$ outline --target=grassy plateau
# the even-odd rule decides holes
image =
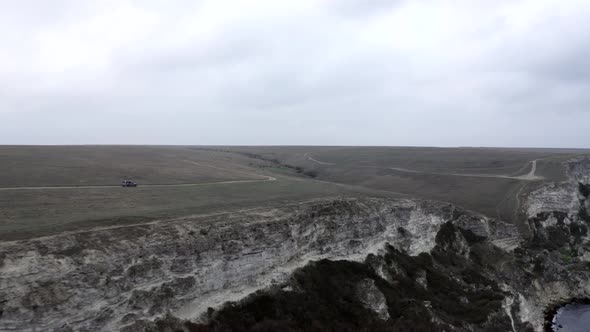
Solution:
[[[519,196],[544,181],[561,181],[566,179],[560,164],[572,156],[590,153],[583,150],[476,148],[360,147],[320,147],[286,146],[253,147],[193,146],[0,146],[0,240],[15,240],[98,227],[108,227],[176,218],[196,214],[212,214],[254,208],[275,206],[326,197],[366,195],[392,197],[412,197],[450,202],[472,210],[513,222],[518,222]],[[123,178],[139,183],[138,188],[122,188],[118,185]]]

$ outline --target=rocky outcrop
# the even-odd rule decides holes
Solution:
[[[376,313],[379,319],[386,321],[390,318],[388,311],[388,308],[385,296],[384,295],[375,284],[374,279],[366,278],[358,282],[356,291],[358,291],[356,295],[360,302],[365,308],[370,310]]]
[[[341,330],[371,330],[494,331],[543,331],[547,323],[544,316],[556,305],[575,299],[590,298],[590,275],[588,227],[590,223],[588,216],[590,161],[584,157],[564,163],[570,180],[557,184],[545,184],[528,196],[525,206],[533,237],[515,237],[516,231],[511,225],[469,213],[455,212],[452,220],[441,225],[435,237],[434,246],[418,254],[390,246],[355,266],[345,262],[322,261],[311,264],[300,270],[288,281],[277,289],[266,290],[211,313],[208,324],[193,325],[186,323],[175,328],[210,330],[231,330],[243,327],[253,330],[291,329],[298,330],[331,329],[336,321]],[[383,309],[387,310],[388,320],[384,323]],[[164,319],[157,322],[165,326],[170,321]],[[273,310],[265,310],[265,303]],[[355,317],[343,321],[343,317]],[[308,308],[303,313],[300,307]]]
[[[220,330],[236,325],[271,329],[306,328],[305,322],[313,322],[317,328],[339,323],[343,330],[354,326],[373,330],[410,327],[419,320],[425,329],[457,331],[484,330],[540,330],[543,326],[543,314],[548,305],[564,299],[590,297],[590,280],[587,207],[589,162],[578,158],[567,165],[570,182],[541,187],[529,196],[526,205],[533,236],[524,240],[513,225],[462,210],[448,204],[415,200],[353,199],[329,199],[272,209],[251,210],[247,212],[194,217],[123,227],[115,227],[0,244],[0,331],[31,331],[35,330],[80,331]],[[352,318],[342,321],[343,312]],[[312,313],[323,313],[310,319]]]
[[[532,192],[527,199],[526,206],[528,220],[533,236],[518,253],[518,257],[527,267],[528,279],[521,282],[530,281],[530,286],[524,288],[518,293],[521,319],[539,323],[542,319],[541,308],[550,309],[557,304],[566,302],[572,299],[590,298],[590,236],[588,232],[590,221],[588,214],[590,203],[590,158],[579,157],[563,163],[569,179],[561,183],[545,185]],[[542,324],[535,323],[536,330],[542,330]]]
[[[293,270],[304,265],[309,261],[325,258],[359,260],[391,243],[414,255],[432,250],[439,226],[454,217],[455,208],[448,204],[402,200],[397,201],[340,199],[313,202],[277,209],[183,219],[135,226],[90,231],[1,244],[0,287],[0,330],[114,330],[144,318],[154,319],[168,312],[182,318],[195,319],[210,307],[215,307],[229,300],[237,300],[259,289],[285,281]]]
[[[507,266],[513,256],[512,252],[494,245],[497,235],[507,233],[499,230],[516,229],[510,225],[494,221],[491,228],[471,215],[455,212],[454,218],[441,225],[435,237],[434,247],[417,255],[410,255],[406,250],[387,245],[376,254],[370,254],[361,262],[326,260],[314,261],[299,269],[284,283],[258,292],[242,300],[209,312],[208,321],[200,324],[189,322],[180,323],[168,317],[157,321],[151,327],[149,322],[141,321],[130,327],[129,331],[187,330],[192,331],[227,331],[240,330],[263,331],[285,330],[292,331],[322,331],[327,330],[350,331],[407,331],[520,331],[533,328],[529,321],[521,321],[516,314],[518,307],[515,290],[523,287],[517,278],[513,278],[514,284],[506,284],[503,278],[509,269],[515,275],[521,276],[525,273],[516,262]]]

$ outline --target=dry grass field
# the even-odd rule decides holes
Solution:
[[[315,172],[317,179],[400,193],[422,198],[450,202],[465,208],[516,223],[518,212],[518,200],[516,196],[534,187],[534,184],[543,181],[564,181],[566,176],[560,163],[576,155],[589,154],[589,150],[565,149],[499,148],[442,148],[420,147],[227,147],[218,149],[240,153],[255,154],[267,159],[277,159]],[[533,161],[535,161],[534,175],[529,179],[525,179],[533,170]]]
[[[209,166],[239,170],[246,158],[235,155],[196,150],[183,147],[133,146],[49,146],[45,147],[35,146],[10,146],[0,148],[0,187],[33,186],[109,185],[118,185],[122,178],[128,178],[143,184],[163,184],[196,183],[251,179],[257,179],[258,177],[228,170],[218,169]]]
[[[579,150],[458,148],[454,149],[390,147],[237,147],[167,146],[2,146],[0,150],[0,240],[13,240],[90,228],[148,222],[154,220],[175,218],[195,214],[221,213],[252,208],[275,206],[325,197],[364,195],[395,197],[415,197],[449,202],[495,217],[515,222],[518,209],[517,195],[539,181],[560,181],[565,179],[559,163],[573,155],[587,153]],[[119,183],[124,177],[140,183],[138,188],[120,188]],[[534,181],[517,178],[531,172],[532,160],[537,160]]]

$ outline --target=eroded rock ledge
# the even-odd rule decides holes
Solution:
[[[567,186],[576,192],[566,194],[577,199],[563,215],[534,200],[549,194],[532,195],[528,203],[533,239],[522,239],[514,226],[441,203],[414,200],[352,199],[334,199],[310,202],[277,209],[188,218],[135,226],[90,231],[0,244],[0,331],[26,330],[87,331],[188,329],[221,330],[237,325],[254,328],[314,329],[301,323],[312,322],[320,329],[327,322],[342,324],[343,329],[351,327],[374,329],[400,328],[421,320],[426,328],[464,331],[475,330],[542,330],[543,312],[550,304],[564,299],[590,297],[590,270],[588,262],[588,222],[584,215],[586,179],[572,174]],[[570,173],[584,174],[590,170],[576,161]],[[354,319],[348,321],[337,318],[347,309]],[[321,312],[325,315],[307,319],[309,312]],[[224,301],[242,301],[220,308]],[[306,305],[307,311],[296,311]]]
[[[0,297],[2,305],[1,330],[45,329],[112,330],[143,318],[153,318],[170,311],[182,318],[195,318],[210,307],[215,307],[228,300],[238,299],[258,289],[285,281],[292,271],[309,261],[323,258],[338,259],[363,259],[367,254],[383,247],[386,242],[395,243],[412,254],[429,251],[433,247],[438,226],[453,218],[454,209],[451,205],[407,200],[387,201],[374,199],[358,200],[349,199],[312,202],[278,209],[177,220],[138,226],[107,229],[48,237],[27,241],[0,244],[2,255]]]

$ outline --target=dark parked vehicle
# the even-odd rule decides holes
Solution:
[[[121,186],[124,187],[137,187],[137,183],[136,183],[128,180],[124,180],[121,182]]]

